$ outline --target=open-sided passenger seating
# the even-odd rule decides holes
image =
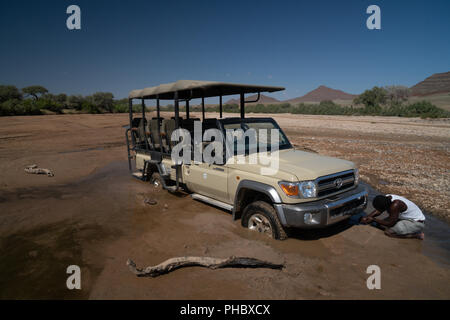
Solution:
[[[146,137],[145,133],[146,119],[140,118],[134,118],[132,124],[132,133],[135,139],[137,149],[138,148],[146,148]]]
[[[162,145],[166,152],[169,152],[173,146],[173,142],[171,141],[171,137],[176,125],[175,119],[164,119],[162,122],[162,131],[164,132],[164,136],[162,140]]]
[[[148,127],[152,144],[155,148],[155,149],[159,149],[161,146],[161,139],[158,130],[159,125],[160,127],[161,120],[157,118],[153,118],[153,119],[149,121],[149,127]]]

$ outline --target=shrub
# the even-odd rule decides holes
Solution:
[[[67,107],[71,109],[82,110],[82,106],[85,99],[83,96],[79,95],[72,95],[68,97],[67,102]]]
[[[0,104],[0,116],[27,115],[35,115],[42,114],[39,107],[33,101],[29,100],[23,100],[23,101],[16,99],[11,99]]]
[[[341,106],[337,104],[332,101],[321,101],[318,105],[314,104],[308,104],[300,103],[297,107],[293,109],[292,113],[297,114],[304,114],[325,115],[349,115],[361,113],[360,109],[355,109],[351,107],[347,107]]]
[[[42,114],[41,109],[45,109],[43,106],[45,105],[45,101],[37,101],[29,99],[22,101],[22,103],[15,108],[19,109],[16,111],[19,112],[24,115],[37,115]],[[19,110],[20,107],[20,112]]]
[[[129,109],[128,105],[126,104],[121,103],[117,103],[113,105],[113,113],[128,113]]]
[[[12,100],[22,100],[22,96],[21,92],[17,89],[17,87],[10,85],[0,85],[0,103],[7,102],[5,101]]]
[[[410,104],[405,107],[405,111],[406,115],[405,116],[415,117],[430,118],[435,118],[450,117],[450,112],[437,107],[428,101],[420,101],[413,104]]]
[[[0,116],[8,116],[15,115],[15,106],[20,103],[20,101],[16,99],[11,99],[1,103],[0,104]]]
[[[40,99],[35,101],[29,100],[25,101],[29,104],[29,108],[30,112],[34,112],[30,110],[32,110],[36,109],[39,110],[43,109],[51,111],[57,113],[62,113],[64,106],[52,100],[48,100],[43,98]]]
[[[81,106],[81,109],[86,112],[92,114],[96,114],[101,113],[100,109],[92,103],[88,101],[84,101]]]

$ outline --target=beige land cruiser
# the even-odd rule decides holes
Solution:
[[[129,167],[134,176],[150,182],[155,186],[174,192],[181,190],[191,193],[192,198],[230,211],[234,219],[240,218],[244,227],[269,235],[276,239],[286,239],[288,228],[321,228],[334,224],[360,212],[366,207],[368,194],[366,189],[359,185],[359,174],[354,162],[324,156],[295,149],[273,118],[245,118],[245,104],[252,101],[245,101],[245,94],[254,93],[259,97],[261,92],[273,92],[285,89],[280,87],[249,85],[204,81],[181,80],[173,83],[132,91],[129,96],[130,124],[126,131],[126,137]],[[258,138],[264,130],[268,134],[274,130],[278,134],[275,140],[264,140],[264,148],[259,144],[253,149],[244,137],[242,149],[235,148],[236,140],[224,138],[233,130],[243,133],[255,131]],[[183,141],[189,149],[183,149],[183,153],[190,151],[189,160],[193,159],[196,151],[208,149],[209,145],[220,143],[221,147],[213,152],[214,157],[224,161],[205,161],[202,156],[199,161],[184,161],[174,160],[178,141]],[[240,94],[240,117],[222,118],[222,96]],[[205,118],[205,98],[219,97],[219,118]],[[160,115],[160,100],[174,100],[174,117],[163,119]],[[189,102],[194,99],[201,99],[202,120],[190,117]],[[156,117],[147,120],[145,101],[151,99],[156,101]],[[141,100],[142,112],[138,115],[132,112],[134,99]],[[223,138],[213,140],[205,138],[211,130]],[[185,117],[180,116],[180,101],[185,104]],[[187,134],[180,139],[177,129]],[[260,157],[257,162],[250,161],[255,155]]]

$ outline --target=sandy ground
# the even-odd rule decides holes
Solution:
[[[192,200],[189,196],[157,192],[146,183],[131,178],[127,169],[123,125],[127,124],[128,115],[64,115],[60,116],[6,117],[0,119],[0,298],[48,298],[203,299],[237,298],[250,299],[329,299],[345,298],[366,299],[450,299],[450,270],[448,263],[438,263],[425,254],[428,241],[391,239],[376,228],[343,224],[322,231],[310,232],[295,232],[287,241],[276,241],[243,229],[238,221],[232,221],[229,213]],[[376,117],[337,117],[276,115],[277,120],[294,144],[301,148],[352,160],[359,164],[363,178],[383,191],[400,193],[420,203],[426,210],[448,217],[450,122]],[[212,270],[197,267],[184,269],[156,278],[137,278],[127,269],[126,262],[129,257],[140,266],[154,265],[172,257],[185,255],[216,256],[248,256],[286,264],[282,271],[259,269],[234,269]],[[66,268],[73,263],[82,268],[82,290],[72,292],[66,288]],[[366,268],[374,263],[382,269],[382,290],[368,290],[366,286]],[[55,177],[25,174],[23,167],[34,163],[54,171]],[[143,204],[146,197],[157,200],[156,206]]]

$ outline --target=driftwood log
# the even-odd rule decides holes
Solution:
[[[34,165],[30,165],[25,168],[25,172],[32,174],[45,174],[50,177],[53,177],[54,175],[52,171],[48,169],[40,168],[37,165],[33,164]]]
[[[147,276],[152,277],[156,277],[170,272],[183,267],[196,266],[204,267],[212,269],[227,268],[260,268],[281,269],[285,266],[282,264],[276,264],[253,258],[243,257],[235,257],[233,256],[228,258],[198,257],[189,256],[187,257],[178,257],[169,259],[155,266],[150,266],[144,269],[138,268],[132,260],[128,259],[127,264],[130,270],[139,277],[143,277]]]

